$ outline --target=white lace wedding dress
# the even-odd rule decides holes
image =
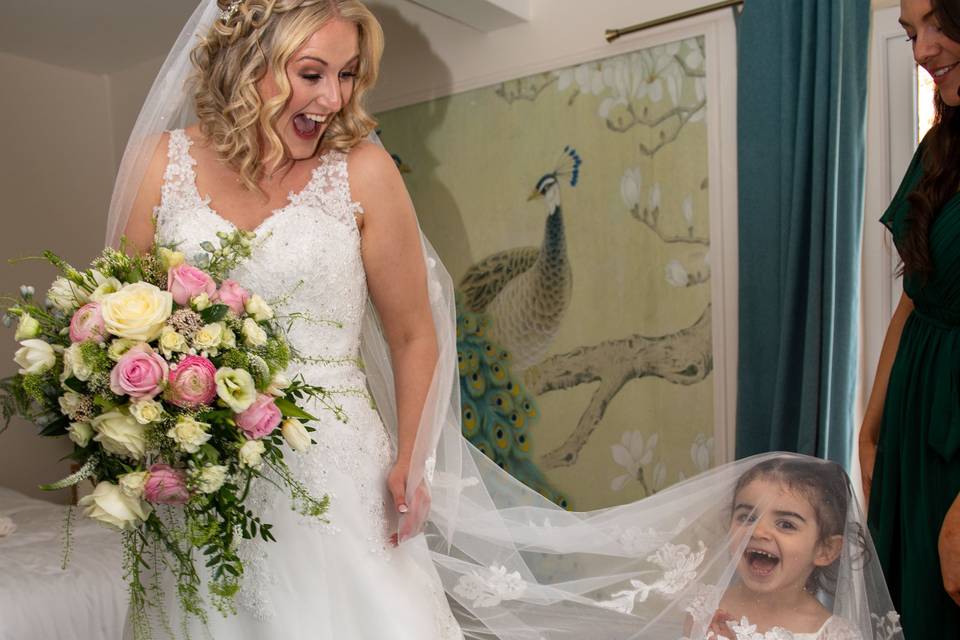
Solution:
[[[242,285],[276,302],[277,314],[302,313],[308,317],[294,319],[288,336],[293,346],[310,363],[294,365],[289,373],[301,373],[309,383],[329,388],[346,416],[344,422],[320,406],[311,412],[320,418],[312,437],[317,444],[304,453],[287,455],[291,469],[316,496],[329,495],[328,525],[292,512],[288,497],[261,481],[253,496],[263,521],[273,523],[277,542],[249,544],[240,552],[247,566],[235,616],[224,617],[211,609],[208,628],[215,639],[443,640],[464,638],[450,611],[437,574],[427,575],[414,557],[428,552],[422,536],[393,549],[386,540],[395,527],[384,478],[394,458],[393,444],[369,396],[359,358],[361,324],[368,292],[360,252],[360,236],[354,215],[363,211],[350,197],[345,153],[327,152],[305,188],[257,227],[252,256],[230,275]],[[235,230],[198,193],[188,137],[181,129],[170,133],[161,204],[156,211],[159,242],[176,245],[190,258],[201,252],[202,241],[217,243],[216,233]],[[156,622],[155,638],[166,625],[179,635],[182,625],[174,593],[167,589],[163,611],[170,620]],[[196,620],[188,622],[192,637],[207,637]]]

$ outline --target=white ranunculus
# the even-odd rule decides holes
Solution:
[[[178,251],[171,250],[163,247],[160,247],[158,251],[161,263],[164,269],[168,270],[184,263],[186,259],[184,254]]]
[[[20,375],[33,374],[41,374],[49,370],[55,365],[56,357],[52,346],[44,340],[34,338],[20,341],[21,348],[15,352],[14,361],[20,367],[19,371]]]
[[[86,448],[93,434],[92,426],[87,422],[72,422],[67,429],[69,438],[80,447]]]
[[[87,297],[80,287],[63,277],[59,277],[55,279],[47,293],[47,297],[48,301],[61,311],[68,312],[75,310],[87,301]]]
[[[123,530],[131,529],[149,517],[151,510],[150,505],[141,499],[125,495],[118,485],[104,481],[98,484],[92,493],[80,499],[78,505],[88,517]]]
[[[303,424],[295,418],[289,418],[283,421],[281,430],[284,438],[290,447],[296,451],[305,451],[312,443],[310,436]]]
[[[18,341],[35,338],[40,334],[40,325],[38,321],[29,314],[23,314],[20,317],[14,338]]]
[[[238,456],[241,464],[256,469],[262,465],[262,455],[265,450],[265,445],[259,440],[249,440],[242,445],[239,451]]]
[[[667,283],[674,287],[684,287],[688,286],[689,280],[689,274],[682,264],[676,260],[672,260],[665,266],[665,275]]]
[[[285,395],[285,390],[291,385],[291,380],[286,375],[281,372],[277,372],[273,376],[266,390],[266,393],[278,397]]]
[[[138,472],[131,472],[118,477],[118,483],[121,490],[126,496],[133,498],[143,498],[145,485],[149,474],[147,471],[140,471]]]
[[[211,425],[199,421],[189,416],[184,416],[171,428],[167,432],[167,436],[173,439],[180,447],[184,451],[188,453],[196,453],[201,445],[207,442],[212,437],[206,430]]]
[[[62,413],[69,416],[72,415],[82,406],[84,397],[78,393],[71,391],[67,391],[57,399]]]
[[[252,316],[258,322],[274,318],[274,312],[262,297],[256,294],[250,296],[245,305],[246,312]]]
[[[204,325],[195,335],[193,342],[193,346],[198,350],[211,352],[217,349],[221,345],[223,329],[223,323],[216,322]]]
[[[215,377],[218,397],[236,413],[240,413],[249,408],[256,398],[257,392],[253,378],[247,370],[224,367],[217,370]]]
[[[112,340],[108,347],[107,352],[110,359],[116,362],[130,349],[138,344],[141,344],[142,341],[123,338]]]
[[[160,421],[164,413],[163,404],[153,399],[145,398],[132,402],[129,406],[130,413],[138,423],[144,425]]]
[[[104,296],[118,291],[124,285],[116,278],[106,276],[97,270],[91,270],[92,274],[97,286],[89,295],[89,300],[100,303]]]
[[[160,334],[166,320],[170,317],[173,307],[173,298],[170,292],[162,291],[154,285],[142,281],[124,286],[115,293],[105,295],[101,301],[101,312],[106,330],[115,336],[148,342],[157,338]]]
[[[92,422],[92,426],[97,433],[94,437],[107,451],[116,455],[126,456],[139,460],[145,456],[146,448],[145,428],[134,419],[130,414],[118,410],[114,410],[95,417]]]
[[[170,359],[175,352],[188,352],[189,346],[184,336],[168,325],[166,325],[162,328],[158,343],[160,351],[166,359]]]
[[[211,465],[203,468],[198,474],[196,478],[198,488],[201,493],[208,494],[218,491],[227,479],[227,466],[221,465]]]
[[[83,343],[75,343],[64,350],[64,370],[65,374],[69,371],[71,375],[81,381],[87,382],[93,374],[93,368],[87,363],[83,357],[81,348]]]
[[[245,344],[251,347],[257,347],[264,346],[267,341],[267,333],[254,319],[249,317],[244,320],[241,331],[243,335]]]

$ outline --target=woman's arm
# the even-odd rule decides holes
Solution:
[[[123,233],[129,246],[141,253],[147,252],[153,244],[155,232],[153,216],[154,208],[160,204],[161,189],[163,177],[167,162],[167,153],[169,133],[162,133],[131,209],[131,213]]]
[[[412,203],[393,160],[384,149],[371,143],[360,143],[349,155],[349,176],[352,195],[365,208],[362,223],[362,256],[371,298],[379,313],[391,354],[395,379],[398,423],[398,458],[387,480],[399,512],[404,513],[408,510],[405,485],[422,410],[435,368],[438,350],[427,290],[426,273],[419,231]]]
[[[883,411],[891,369],[898,349],[901,336],[906,320],[914,308],[912,300],[904,292],[890,321],[881,352],[872,389],[859,434],[859,454],[865,504],[866,509],[869,505],[870,490]]]

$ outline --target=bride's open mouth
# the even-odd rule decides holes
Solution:
[[[780,557],[774,553],[759,549],[749,548],[744,551],[744,558],[749,568],[752,575],[759,578],[764,578],[769,577],[780,563]]]
[[[293,117],[294,128],[297,134],[304,138],[309,139],[315,136],[330,119],[330,114],[324,115],[306,113],[300,113]]]

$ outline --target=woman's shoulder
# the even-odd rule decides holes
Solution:
[[[367,208],[368,204],[375,204],[395,198],[400,192],[405,192],[405,187],[395,162],[388,152],[381,146],[369,141],[362,141],[347,152],[347,161],[350,189],[354,199]]]

